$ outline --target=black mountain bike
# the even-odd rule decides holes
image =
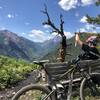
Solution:
[[[12,99],[13,100],[100,100],[100,73],[91,73],[88,68],[89,64],[90,63],[94,61],[87,61],[85,67],[82,67],[80,63],[80,57],[77,57],[77,58],[67,63],[66,62],[62,63],[47,63],[42,66],[46,73],[48,77],[48,84],[32,84],[24,87],[17,92]],[[75,73],[77,73],[79,74],[76,79]],[[100,62],[100,60],[96,60],[96,62]],[[41,61],[37,63],[38,64],[42,63],[41,62]],[[78,92],[77,91],[76,93],[77,89],[79,89]],[[75,93],[71,91],[73,91],[74,89]],[[78,88],[75,87],[79,86],[78,87]]]

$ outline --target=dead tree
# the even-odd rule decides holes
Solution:
[[[61,35],[62,39],[61,43],[60,54],[59,53],[60,57],[60,61],[63,62],[65,61],[66,51],[67,44],[66,41],[66,37],[64,33],[63,26],[64,22],[62,18],[63,17],[60,13],[60,28],[57,28],[51,20],[47,10],[47,6],[45,4],[45,8],[44,11],[42,11],[47,17],[48,18],[46,22],[43,23],[43,25],[47,25],[52,26],[50,27],[54,30],[51,32],[55,32]]]

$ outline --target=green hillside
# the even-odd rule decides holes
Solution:
[[[0,54],[0,89],[2,89],[8,87],[13,84],[14,84],[19,81],[26,78],[24,77],[27,76],[29,72],[30,72],[37,67],[36,66],[36,65],[31,64],[30,62],[30,64],[22,60],[15,60],[14,58],[10,58],[5,56],[1,56]]]
[[[71,37],[73,38],[67,39],[67,44],[71,44],[72,45],[68,46],[66,52],[69,54],[71,55],[66,55],[66,61],[68,61],[76,57],[81,53],[83,52],[79,46],[77,45],[75,48],[75,37]],[[56,48],[51,51],[53,52],[50,52],[46,55],[45,55],[43,59],[50,59],[50,60],[55,62],[56,61],[57,61],[58,56],[59,58],[59,47],[61,46],[56,46],[58,47],[54,47]],[[83,33],[79,35],[81,36],[80,37],[83,42],[85,42],[85,41],[88,37],[92,35],[96,35],[97,34],[89,33]],[[98,46],[99,52],[100,50],[100,46]]]

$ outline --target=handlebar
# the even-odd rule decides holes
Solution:
[[[81,59],[78,55],[77,58],[72,60],[71,62],[72,64],[76,64],[77,62],[81,60]]]

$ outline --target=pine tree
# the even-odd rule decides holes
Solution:
[[[86,15],[87,19],[87,21],[88,23],[100,26],[100,14],[95,17],[92,17],[88,15]],[[100,0],[99,0],[95,3],[97,5],[95,6],[100,6]]]

